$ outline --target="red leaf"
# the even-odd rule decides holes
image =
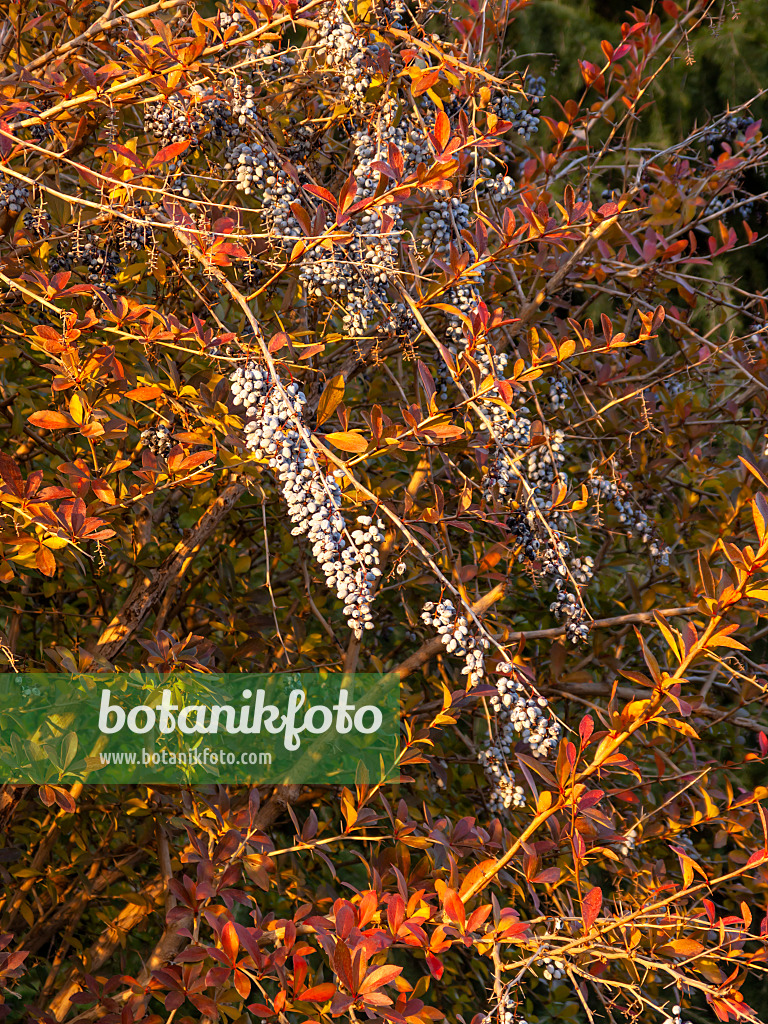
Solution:
[[[185,458],[178,467],[179,471],[186,472],[215,457],[214,451],[202,451],[190,455]]]
[[[336,973],[346,988],[351,991],[355,991],[355,984],[352,972],[352,960],[349,950],[343,941],[338,940],[336,944],[333,956],[333,966]]]
[[[23,492],[23,479],[20,471],[14,460],[4,453],[0,452],[0,475],[7,485],[15,495],[20,496]]]
[[[264,1004],[258,1003],[248,1005],[247,1009],[256,1016],[260,1018],[268,1018],[274,1015],[274,1010]]]
[[[594,721],[590,715],[585,715],[579,725],[579,732],[582,742],[582,746],[586,746],[594,730]]]
[[[418,96],[426,92],[436,84],[439,78],[439,70],[431,70],[422,74],[416,82],[412,86],[411,91],[413,96]]]
[[[304,186],[305,191],[309,192],[314,195],[322,199],[335,209],[337,206],[336,198],[326,189],[320,186],[308,184]]]
[[[96,478],[91,481],[91,488],[98,498],[105,503],[112,505],[116,504],[116,496],[111,486],[102,478]]]
[[[444,973],[444,965],[433,953],[427,953],[426,958],[426,962],[433,977],[439,981]]]
[[[189,994],[188,997],[190,1001],[199,1011],[215,1020],[219,1018],[218,1009],[216,1003],[209,998],[205,996],[197,994]]]
[[[475,931],[488,917],[492,909],[492,904],[486,904],[477,908],[471,913],[467,923],[467,932]]]
[[[551,867],[537,874],[531,881],[534,883],[546,883],[553,884],[559,881],[561,872],[559,868],[555,867]]]
[[[188,139],[182,141],[173,143],[163,148],[154,155],[147,164],[148,169],[160,164],[174,160],[177,156],[188,148],[190,143]]]
[[[588,932],[594,923],[598,916],[602,907],[603,897],[602,891],[599,887],[595,887],[587,893],[582,902],[582,914],[585,932]]]
[[[234,986],[239,995],[244,999],[250,995],[251,987],[251,982],[247,975],[238,970],[234,972]]]

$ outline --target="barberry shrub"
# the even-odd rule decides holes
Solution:
[[[745,255],[764,260],[766,149],[757,100],[700,115],[660,144],[653,96],[680,83],[703,32],[731,42],[728,5],[713,0],[655,1],[617,15],[611,36],[577,62],[581,85],[571,96],[557,88],[574,70],[509,42],[545,0],[427,3],[420,0],[259,0],[249,3],[20,0],[0,22],[0,350],[2,655],[6,671],[104,672],[139,665],[163,671],[395,670],[402,680],[402,747],[384,780],[334,786],[175,787],[8,786],[0,794],[0,997],[7,1020],[166,1024],[383,1020],[396,1024],[765,1021],[768,864],[765,603],[768,599],[767,304],[736,272]]]

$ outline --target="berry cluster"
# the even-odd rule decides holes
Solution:
[[[512,745],[510,738],[513,734],[519,734],[519,739],[528,744],[534,757],[546,758],[557,748],[561,734],[561,727],[549,714],[547,700],[539,695],[526,697],[526,686],[514,678],[515,668],[511,663],[501,663],[496,667],[501,677],[495,681],[498,693],[489,699],[500,723],[499,736],[505,738],[501,748],[506,752]]]
[[[240,129],[255,113],[255,103],[252,89],[243,99],[239,93],[239,83],[234,78],[226,84],[235,93],[231,105],[226,98],[204,94],[201,86],[189,88],[190,96],[172,96],[166,101],[156,100],[145,105],[144,112],[144,132],[155,137],[162,146],[189,140],[191,149],[197,149],[204,139],[219,140],[239,135]]]
[[[739,134],[747,130],[754,122],[753,117],[745,116],[730,115],[707,130],[702,136],[710,155],[714,155],[717,149],[721,149],[725,144],[730,145]]]
[[[147,103],[144,109],[144,132],[155,137],[162,146],[189,140],[193,148],[199,145],[199,135],[204,127],[204,121],[199,111],[192,107],[188,99],[183,99],[173,96],[166,102],[159,100]]]
[[[589,633],[589,628],[580,598],[567,588],[567,576],[570,575],[570,581],[578,587],[578,592],[587,587],[594,574],[594,563],[591,557],[580,558],[575,557],[568,562],[569,546],[565,541],[559,540],[555,549],[552,545],[546,550],[542,562],[542,568],[545,575],[551,580],[556,591],[556,598],[549,607],[559,621],[565,623],[566,637],[574,643],[586,640]]]
[[[611,501],[619,514],[619,522],[627,528],[630,534],[636,536],[646,545],[654,561],[668,566],[671,549],[660,540],[654,532],[647,513],[633,503],[631,497],[631,484],[607,479],[598,473],[592,472],[589,481],[592,492]]]
[[[546,956],[541,962],[543,968],[542,973],[542,978],[547,981],[558,981],[562,979],[566,976],[566,966],[564,962],[560,960],[555,960]]]
[[[80,261],[86,268],[89,282],[97,284],[102,284],[115,281],[119,273],[122,261],[120,254],[115,246],[107,244],[103,249],[99,244],[98,236],[89,232],[80,252]]]
[[[225,170],[234,171],[236,188],[249,196],[257,189],[262,189],[263,215],[268,226],[271,239],[276,247],[289,253],[297,240],[303,235],[290,204],[299,202],[299,186],[287,171],[281,167],[265,146],[259,143],[240,143],[228,148],[225,154]],[[302,164],[298,166],[299,173],[303,172]]]
[[[9,213],[16,216],[26,206],[29,196],[29,190],[20,181],[7,175],[0,169],[0,213]]]
[[[137,251],[146,249],[152,246],[154,239],[154,234],[151,225],[140,222],[131,222],[123,221],[121,226],[122,230],[122,239],[124,247],[131,251]]]
[[[61,271],[71,271],[74,264],[74,255],[65,243],[57,243],[55,254],[50,254],[48,258],[48,265],[51,276]]]
[[[478,753],[478,760],[482,767],[490,787],[488,802],[490,810],[498,815],[511,808],[519,809],[525,806],[526,798],[524,788],[517,784],[514,774],[507,762],[504,749],[504,740],[500,738],[491,741],[489,746]]]
[[[512,198],[515,194],[517,190],[517,184],[511,175],[507,174],[496,173],[492,176],[488,176],[482,181],[490,198],[497,203],[502,203]],[[492,161],[486,159],[482,162],[484,166],[484,170],[489,171],[495,167]]]
[[[388,300],[388,285],[398,273],[398,246],[403,225],[398,206],[387,205],[381,210],[366,211],[348,223],[353,234],[352,241],[328,249],[316,248],[303,262],[300,274],[314,300],[326,294],[342,299],[342,322],[345,332],[352,337],[363,337],[377,319],[381,329],[395,335],[411,334],[415,326],[412,315],[402,306],[393,306]],[[373,196],[381,176],[373,167],[374,162],[386,156],[390,142],[403,152],[406,168],[413,169],[426,155],[424,132],[406,116],[396,125],[397,103],[386,99],[377,118],[375,131],[369,126],[353,133],[355,167],[354,174],[358,201]],[[386,217],[388,229],[383,225]]]
[[[568,389],[564,380],[560,379],[556,379],[551,382],[549,392],[549,400],[553,410],[556,411],[564,409],[567,403]]]
[[[329,17],[321,21],[318,30],[319,40],[315,54],[318,63],[333,71],[338,75],[340,87],[344,95],[356,108],[363,107],[365,94],[372,83],[368,71],[375,48],[369,45],[366,39],[357,35],[354,28],[345,18],[345,12],[341,3],[337,3]]]
[[[540,122],[540,109],[536,101],[542,99],[546,92],[546,79],[542,76],[532,76],[526,80],[525,85],[526,94],[530,102],[528,108],[522,107],[513,97],[503,94],[492,97],[488,108],[502,120],[511,122],[514,131],[528,141],[538,131]]]
[[[40,115],[43,111],[40,107],[33,105],[29,105],[25,111],[10,119],[10,124],[16,133],[20,133],[23,137],[28,138],[39,145],[53,138],[53,132],[49,124],[43,121],[36,124],[28,125],[22,128],[18,123],[36,115]]]
[[[444,200],[436,202],[427,215],[422,226],[422,233],[430,249],[448,255],[451,243],[455,245],[461,241],[460,236],[461,231],[468,228],[470,208],[468,204],[463,202],[455,196],[448,200]]]
[[[235,370],[230,378],[234,405],[243,407],[246,414],[245,434],[247,447],[274,469],[287,504],[294,537],[306,535],[328,583],[344,603],[344,613],[357,640],[374,625],[371,609],[374,588],[380,574],[378,545],[383,539],[383,522],[365,515],[357,517],[357,529],[348,533],[341,510],[342,498],[336,475],[321,472],[314,450],[305,441],[304,416],[306,397],[296,382],[284,386],[271,378],[270,372],[251,361]]]
[[[549,530],[545,528],[541,516],[532,509],[517,508],[508,518],[506,525],[519,543],[518,560],[540,561],[543,576],[551,583],[556,592],[555,600],[549,605],[558,620],[565,623],[567,637],[574,643],[586,640],[589,630],[579,593],[588,585],[594,573],[594,564],[591,557],[571,557],[570,547],[561,532],[556,529],[554,521],[549,522]],[[569,585],[577,590],[577,595]]]
[[[529,482],[532,488],[541,490],[543,494],[550,492],[553,482],[567,484],[567,476],[561,468],[565,461],[564,440],[564,432],[558,428],[553,432],[547,429],[542,443],[532,449],[527,458],[526,473]],[[545,500],[544,507],[549,507]]]
[[[170,429],[164,424],[160,424],[155,427],[147,428],[141,433],[141,442],[152,452],[156,455],[162,457],[167,457],[174,444]]]
[[[526,743],[534,757],[547,758],[556,749],[561,737],[561,726],[549,715],[547,699],[535,693],[527,696],[531,689],[515,678],[516,671],[513,664],[504,662],[497,666],[499,677],[496,681],[496,693],[490,697],[490,704],[494,713],[493,732],[486,747],[477,754],[490,786],[489,805],[494,812],[500,813],[511,808],[522,808],[527,800],[522,786],[518,785],[509,763],[509,757],[517,742]]]
[[[471,687],[483,678],[485,653],[489,648],[489,641],[484,637],[477,636],[467,619],[458,612],[451,599],[446,598],[437,604],[430,602],[425,603],[421,615],[422,620],[426,625],[435,628],[447,653],[464,656],[465,663],[461,673],[468,676],[468,681]]]
[[[30,234],[34,239],[39,239],[48,235],[51,228],[51,219],[50,215],[45,209],[28,210],[24,213],[23,222],[24,230]]]
[[[711,198],[704,209],[704,217],[720,214],[725,215],[736,213],[744,220],[749,220],[755,209],[755,204],[751,202],[742,202],[735,193],[731,192],[726,195],[717,195]],[[708,226],[702,223],[701,229],[706,230]]]

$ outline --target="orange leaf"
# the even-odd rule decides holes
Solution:
[[[463,931],[465,924],[465,909],[463,903],[457,894],[453,889],[446,889],[444,897],[444,904],[445,912],[451,920],[459,924],[460,927]]]
[[[702,952],[706,948],[699,942],[692,939],[676,939],[661,947],[658,952],[687,957],[696,955]]]
[[[148,169],[165,162],[169,162],[175,159],[178,155],[186,150],[190,144],[189,140],[178,141],[163,148],[152,157],[147,165]]]
[[[417,76],[419,77],[412,85],[411,91],[413,96],[421,95],[436,84],[439,78],[439,70],[431,70]]]
[[[116,504],[116,496],[111,486],[102,478],[94,478],[91,482],[91,486],[93,491],[99,499],[107,504],[113,505]]]
[[[302,1001],[325,1002],[332,998],[336,991],[336,986],[331,983],[323,983],[307,989],[302,992],[298,998]]]
[[[48,548],[41,546],[36,553],[35,561],[38,569],[47,577],[51,577],[55,574],[56,568],[56,563],[55,558]]]
[[[234,923],[230,921],[226,923],[222,932],[222,947],[228,958],[231,963],[235,961],[239,948],[239,938]]]
[[[140,386],[126,392],[124,396],[130,399],[145,400],[158,397],[164,393],[158,385],[148,385],[146,386]]]
[[[214,451],[204,451],[191,454],[185,458],[178,467],[180,470],[187,471],[198,466],[207,461],[215,457]]]
[[[450,137],[450,122],[445,112],[441,110],[437,114],[436,118],[434,135],[441,151],[445,149]]]
[[[364,994],[369,993],[388,984],[392,981],[402,972],[403,968],[395,965],[386,965],[376,968],[374,968],[362,982],[359,989],[359,994]]]
[[[280,350],[284,346],[289,343],[288,335],[283,332],[277,332],[270,340],[268,346],[269,353],[273,353]]]
[[[29,421],[32,425],[48,429],[63,429],[71,427],[75,425],[75,421],[67,414],[54,411],[42,411],[34,413],[29,417]]]

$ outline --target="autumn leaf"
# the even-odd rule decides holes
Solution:
[[[590,931],[602,909],[603,895],[600,887],[594,887],[585,895],[582,901],[582,916],[585,933]]]
[[[347,431],[343,432],[334,432],[319,436],[324,440],[343,451],[355,453],[361,453],[367,450],[369,444],[364,437],[359,433],[355,431]]]
[[[31,414],[28,420],[33,426],[37,426],[46,429],[66,429],[77,425],[70,415],[55,411],[42,411]]]
[[[320,398],[318,405],[317,420],[317,425],[320,426],[330,418],[338,405],[342,401],[345,390],[345,382],[342,374],[338,374],[330,379],[327,383]]]
[[[163,394],[163,390],[158,385],[142,385],[124,392],[124,396],[130,399],[145,401],[158,397]]]
[[[701,943],[692,939],[680,938],[682,939],[676,939],[657,948],[657,952],[661,955],[668,955],[686,957],[692,957],[704,952],[705,946]]]
[[[336,986],[331,983],[322,983],[306,989],[300,993],[299,999],[303,1001],[308,1001],[322,1003],[326,1002],[333,997],[336,991]]]

